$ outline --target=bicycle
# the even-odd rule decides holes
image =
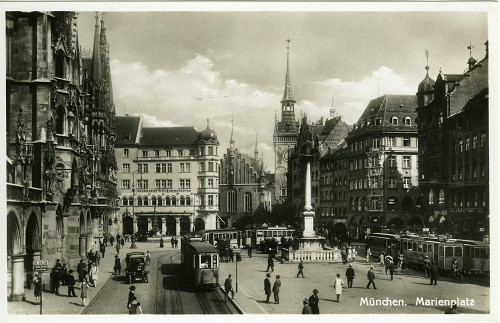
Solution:
[[[463,273],[461,269],[452,269],[449,271],[448,278],[451,280],[456,280],[463,281],[464,277]]]

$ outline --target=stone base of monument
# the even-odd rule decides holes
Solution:
[[[334,249],[312,249],[308,250],[304,249],[295,250],[282,248],[280,260],[281,260],[293,263],[297,263],[301,261],[306,262],[342,262],[340,249],[339,251],[337,247],[332,248]]]

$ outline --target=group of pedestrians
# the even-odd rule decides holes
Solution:
[[[349,244],[346,248],[345,246],[341,248],[341,256],[343,264],[349,263],[350,262],[355,261],[357,254],[357,252],[356,247],[351,247]]]
[[[171,241],[171,247],[174,248],[178,248],[178,239],[176,237],[172,236]]]
[[[281,279],[280,275],[277,275],[274,283],[271,288],[271,282],[270,278],[271,276],[268,272],[265,279],[264,280],[264,289],[266,297],[266,303],[270,303],[270,297],[272,292],[274,294],[274,298],[275,304],[279,304],[279,294],[281,287]]]

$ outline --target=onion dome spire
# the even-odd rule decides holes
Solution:
[[[433,86],[434,88],[435,81],[429,77],[429,72],[428,72],[430,68],[428,62],[429,54],[427,48],[425,52],[426,55],[427,63],[425,67],[426,72],[426,76],[425,77],[420,83],[418,87],[418,93],[428,92],[429,91],[433,91]]]

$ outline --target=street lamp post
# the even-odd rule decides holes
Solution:
[[[133,199],[132,210],[133,226],[132,230],[133,232],[131,238],[131,249],[135,249],[137,248],[135,240],[136,232],[136,226],[135,207],[135,173],[139,172],[139,170],[137,170],[132,173],[133,178],[132,183],[132,189]]]

